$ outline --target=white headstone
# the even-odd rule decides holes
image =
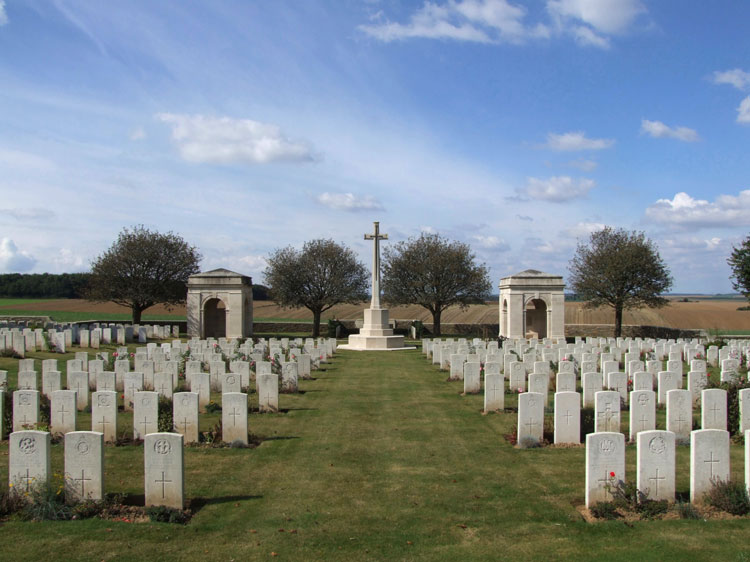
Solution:
[[[620,394],[615,391],[600,391],[595,394],[595,432],[620,432]]]
[[[639,433],[637,439],[637,489],[653,500],[661,500],[674,501],[675,495],[675,436],[673,432],[653,430]]]
[[[226,393],[222,395],[222,427],[223,433],[222,440],[229,443],[239,441],[244,444],[248,444],[248,419],[247,394],[243,393]],[[277,375],[260,375],[266,377]]]
[[[67,373],[67,389],[76,391],[77,407],[78,410],[84,410],[88,405],[89,382],[88,378],[89,376],[88,372],[82,371],[73,371]]]
[[[256,378],[260,412],[277,412],[279,408],[278,402],[279,398],[278,393],[278,375],[272,374],[258,374]]]
[[[486,412],[491,411],[504,410],[504,375],[497,373],[495,374],[485,374],[485,392],[484,411]]]
[[[13,393],[13,432],[19,432],[35,428],[39,418],[39,392],[34,390],[20,390]]]
[[[603,386],[602,383],[602,375],[599,373],[584,373],[582,376],[583,402],[583,406],[586,408],[594,407],[595,403],[595,393],[602,391]]]
[[[32,430],[15,431],[10,434],[8,447],[9,455],[9,485],[20,493],[24,493],[30,491],[36,483],[43,485],[49,482],[50,472],[50,433]]]
[[[136,391],[134,395],[134,404],[133,425],[134,439],[144,439],[147,435],[158,431],[158,393],[153,391],[146,391],[138,392]]]
[[[623,434],[612,432],[602,432],[586,434],[586,463],[585,486],[585,502],[587,507],[591,507],[598,502],[610,501],[613,499],[608,488],[619,481],[625,481],[625,439]]]
[[[672,371],[662,371],[658,373],[658,404],[666,404],[667,393],[671,390],[680,389],[682,388],[682,376]]]
[[[710,429],[727,430],[727,392],[722,389],[704,389],[701,394],[701,429]]]
[[[62,434],[76,431],[76,391],[70,390],[57,390],[52,393],[50,408],[50,431],[53,435]]]
[[[161,505],[177,509],[184,509],[184,466],[183,435],[174,433],[152,433],[145,436],[144,445],[145,479],[145,506],[157,506]]]
[[[566,392],[555,392],[554,399],[554,444],[569,443],[580,444],[580,411],[581,397],[579,393],[575,392]]]
[[[639,390],[630,392],[629,440],[634,441],[638,433],[644,431],[650,431],[655,429],[656,412],[656,394],[651,390]]]
[[[199,394],[191,392],[178,392],[173,395],[173,419],[174,431],[183,435],[186,443],[199,442]]]
[[[544,415],[544,398],[542,394],[527,392],[518,395],[518,407],[517,442],[519,446],[527,446],[532,443],[541,443],[543,437]]]
[[[699,503],[703,501],[703,497],[716,480],[728,481],[730,476],[729,437],[729,432],[717,429],[704,429],[691,432],[690,469],[690,503]]]
[[[92,431],[102,433],[105,442],[114,442],[117,438],[117,392],[113,391],[99,391],[92,393],[92,412],[91,417]]]
[[[66,501],[70,503],[86,500],[102,500],[104,496],[104,435],[98,432],[74,431],[66,434],[64,441],[64,458],[66,493]]]
[[[230,372],[219,375],[221,382],[222,393],[241,393],[241,378],[239,374]]]

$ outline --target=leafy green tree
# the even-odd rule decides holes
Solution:
[[[623,311],[631,308],[664,306],[669,303],[662,295],[672,287],[672,278],[654,243],[641,232],[606,227],[592,234],[586,243],[580,242],[569,265],[570,276],[568,280],[573,291],[583,300],[587,301],[585,306],[592,308],[604,305],[612,307],[615,312],[615,336],[620,337],[622,330]]]
[[[99,302],[113,302],[131,308],[133,323],[139,323],[143,311],[156,304],[174,305],[185,302],[187,294],[187,281],[189,276],[198,273],[201,256],[198,251],[179,236],[171,232],[164,234],[150,231],[141,225],[130,230],[125,227],[110,248],[92,262],[92,274],[86,295],[87,299]]]
[[[748,237],[737,247],[733,247],[733,251],[727,261],[733,271],[730,278],[733,282],[733,288],[743,294],[746,298],[750,300],[750,237]]]
[[[484,302],[489,296],[491,284],[486,266],[482,264],[477,265],[470,246],[458,241],[450,241],[437,234],[422,233],[419,237],[385,247],[383,252],[382,279],[383,300],[390,305],[418,304],[432,313],[434,335],[441,335],[441,313],[451,305],[458,305],[464,310],[469,304]]]
[[[267,259],[267,267],[264,271],[265,282],[269,287],[271,298],[281,306],[293,308],[308,308],[313,314],[313,337],[317,337],[320,333],[321,314],[338,304],[346,303],[355,304],[366,299],[369,282],[369,275],[367,269],[356,257],[353,251],[346,246],[327,239],[317,239],[305,243],[301,251],[290,246],[274,250]]]

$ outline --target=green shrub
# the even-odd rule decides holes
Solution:
[[[71,508],[65,504],[64,485],[61,483],[49,482],[37,482],[30,486],[28,492],[23,492],[15,491],[16,494],[23,497],[26,501],[24,506],[21,511],[21,515],[23,519],[36,521],[49,520],[67,520],[71,518],[72,514]]]
[[[691,503],[688,502],[678,501],[676,505],[678,513],[681,519],[686,519],[695,520],[702,519],[700,514]]]
[[[213,401],[208,401],[210,402],[206,405],[205,409],[207,413],[213,413],[219,412],[223,411],[221,405]]]
[[[617,506],[612,502],[596,502],[590,509],[593,516],[599,519],[613,520],[618,519],[620,515],[617,510]]]
[[[164,506],[152,506],[145,509],[150,521],[155,522],[185,524],[190,520],[190,516],[189,512]]]
[[[160,395],[159,399],[158,410],[158,432],[174,432],[173,415],[173,404],[172,400]]]
[[[719,480],[712,481],[711,487],[706,493],[704,499],[706,503],[716,508],[734,515],[747,515],[750,511],[750,498],[744,483]]]

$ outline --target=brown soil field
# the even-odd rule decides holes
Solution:
[[[668,306],[660,309],[639,309],[625,312],[624,324],[663,326],[672,328],[697,329],[750,330],[750,311],[737,311],[738,307],[744,304],[741,300],[697,300],[686,302],[672,300]],[[0,307],[0,315],[3,308],[46,311],[68,311],[91,312],[94,317],[97,313],[129,313],[129,309],[112,303],[92,303],[84,300],[60,299],[39,301],[26,304]],[[442,323],[498,323],[498,304],[493,302],[482,305],[472,305],[463,311],[458,307],[451,307],[442,314]],[[565,318],[567,324],[614,324],[614,314],[610,308],[586,309],[581,302],[567,302]],[[313,319],[308,309],[285,309],[269,301],[255,301],[254,306],[254,316],[259,319],[280,319],[306,321]],[[358,305],[339,305],[324,313],[323,319],[334,318],[349,320],[362,318],[362,312],[370,303],[363,303]],[[392,319],[431,321],[431,315],[422,307],[411,305],[391,308],[390,315]],[[169,310],[161,304],[146,310],[147,314],[185,316],[185,306],[177,306]]]

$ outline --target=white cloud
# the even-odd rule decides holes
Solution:
[[[130,140],[135,141],[142,140],[146,138],[147,136],[145,131],[142,127],[138,127],[131,131],[130,136]]]
[[[89,268],[85,259],[80,255],[76,254],[71,250],[67,248],[61,248],[58,254],[52,258],[57,270],[57,271],[68,272],[74,272],[88,270]]]
[[[738,68],[725,71],[715,71],[713,74],[713,82],[716,84],[729,84],[742,91],[750,89],[750,72],[746,72]]]
[[[19,169],[38,170],[49,170],[55,168],[55,164],[51,161],[41,156],[28,152],[12,149],[8,149],[0,148],[0,165]]]
[[[531,222],[533,222],[534,219],[531,217],[530,216],[517,214],[516,217],[517,218],[522,221]]]
[[[385,42],[414,38],[445,39],[483,43],[492,43],[500,41],[519,42],[529,38],[550,36],[549,29],[544,25],[526,26],[523,21],[526,15],[526,9],[521,6],[512,5],[506,0],[450,0],[442,5],[425,1],[422,7],[412,14],[408,24],[390,22],[360,26],[359,29],[375,38]]]
[[[245,119],[220,118],[200,115],[185,115],[163,113],[155,115],[158,120],[172,125],[172,138],[178,146],[182,158],[190,162],[203,163],[230,163],[263,164],[277,161],[302,162],[313,160],[311,148],[306,144],[289,140],[283,136],[278,126]]]
[[[729,195],[719,195],[714,202],[694,198],[684,192],[677,193],[672,200],[666,199],[660,199],[646,209],[646,216],[656,222],[679,227],[692,228],[715,227],[730,227],[750,225],[750,190],[743,190],[737,196]]]
[[[527,178],[527,184],[522,192],[534,199],[555,202],[562,202],[586,196],[595,185],[593,180],[585,178],[575,179],[568,176],[557,176],[544,179],[531,177]]]
[[[44,208],[11,208],[7,209],[0,209],[0,214],[8,215],[18,220],[26,221],[27,220],[49,220],[55,218],[55,213],[51,210]]]
[[[5,0],[0,0],[0,26],[7,24],[9,21],[6,11],[5,6]]]
[[[570,31],[578,44],[584,46],[591,46],[603,49],[607,49],[610,47],[610,43],[609,39],[598,34],[590,28],[585,26],[576,26]]]
[[[606,225],[602,223],[586,222],[580,222],[575,225],[567,228],[560,232],[562,236],[570,238],[585,238],[589,236],[593,233],[604,229]]]
[[[548,11],[563,24],[567,20],[579,21],[602,33],[611,34],[617,34],[625,32],[633,23],[638,16],[646,12],[645,6],[638,0],[550,0],[547,4]]]
[[[690,236],[682,238],[668,238],[660,241],[660,246],[667,250],[672,250],[675,252],[685,252],[692,253],[700,251],[708,252],[712,252],[722,247],[725,241],[718,237],[713,237],[709,239],[705,239]]]
[[[577,131],[560,134],[548,133],[547,138],[547,142],[543,147],[558,151],[569,151],[600,150],[612,147],[615,143],[615,139],[592,139],[586,138],[585,133],[581,131]]]
[[[426,226],[422,226],[420,227],[420,231],[421,233],[430,234],[437,234],[437,230],[433,227],[428,225]]]
[[[8,238],[3,238],[0,242],[0,272],[5,273],[24,273],[29,271],[36,265],[37,260],[27,252],[19,250],[12,239]]]
[[[354,211],[375,210],[383,210],[382,204],[373,197],[368,195],[363,197],[356,196],[352,193],[333,193],[325,192],[316,197],[317,202],[323,205],[336,210]]]
[[[749,96],[742,100],[737,110],[738,111],[737,122],[743,124],[750,124],[750,96]]]
[[[471,237],[476,241],[478,246],[484,249],[502,252],[510,250],[509,244],[499,237],[493,236],[476,235],[476,236]]]
[[[687,142],[694,142],[700,140],[698,133],[693,129],[685,127],[671,127],[659,121],[653,121],[642,119],[641,128],[641,133],[656,138],[672,138]]]
[[[574,161],[568,162],[568,166],[578,169],[585,172],[590,172],[597,168],[598,164],[597,162],[589,159],[579,159]]]

